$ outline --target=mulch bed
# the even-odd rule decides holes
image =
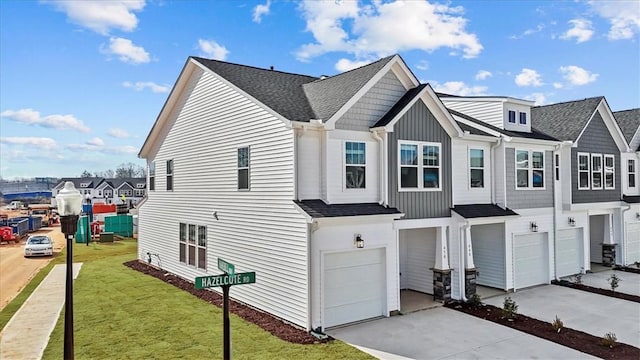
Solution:
[[[619,343],[612,348],[600,345],[602,338],[569,328],[562,328],[559,333],[553,329],[551,323],[528,317],[524,315],[518,314],[516,319],[512,321],[502,318],[502,309],[491,305],[485,304],[474,306],[468,303],[452,302],[444,305],[458,311],[490,321],[539,337],[591,355],[606,359],[640,359],[640,349],[627,344]]]
[[[271,315],[230,299],[229,304],[229,311],[245,320],[254,324],[283,340],[297,344],[312,344],[330,341],[330,337],[322,340],[315,337],[303,330],[285,322],[282,320]],[[196,289],[193,283],[143,262],[138,260],[135,260],[124,263],[124,265],[143,273],[152,276],[190,293],[199,298],[222,309],[223,300],[223,296],[213,291],[202,289]]]
[[[640,303],[640,296],[612,291],[613,290],[598,288],[576,283],[565,280],[556,280],[552,281],[552,285],[553,284],[594,293],[598,294],[617,298]]]

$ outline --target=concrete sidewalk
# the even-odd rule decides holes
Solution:
[[[66,265],[56,265],[39,285],[7,324],[0,334],[0,359],[40,359],[48,343],[50,335],[55,326],[65,302]],[[73,263],[73,274],[74,280],[78,276],[82,263]]]

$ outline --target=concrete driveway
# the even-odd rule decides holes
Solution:
[[[609,279],[613,274],[620,278],[619,287],[614,291],[633,295],[640,296],[640,274],[628,272],[612,270],[608,270],[604,271],[596,272],[582,275],[582,283],[588,286],[611,290]],[[566,278],[571,281],[571,277],[570,277]]]
[[[640,303],[620,299],[555,285],[547,285],[523,290],[515,293],[484,299],[483,302],[502,308],[505,296],[510,296],[519,305],[518,312],[522,314],[542,320],[551,322],[557,316],[563,321],[565,326],[573,329],[582,331],[600,337],[609,332],[615,333],[619,341],[640,348]]]
[[[441,307],[358,324],[329,331],[331,336],[353,345],[381,359],[537,359],[596,359],[588,355],[562,346],[503,326],[449,309]]]

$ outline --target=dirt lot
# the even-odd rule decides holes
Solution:
[[[51,257],[24,258],[23,247],[27,238],[25,236],[19,244],[0,245],[0,309],[4,308],[38,272],[42,268],[53,258]],[[31,234],[48,234],[54,242],[54,257],[59,255],[66,244],[64,236],[61,232],[59,226],[48,228],[44,228]]]

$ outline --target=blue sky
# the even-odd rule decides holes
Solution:
[[[398,52],[421,81],[428,82],[438,91],[462,95],[500,95],[533,100],[540,105],[604,95],[614,111],[640,107],[640,1],[388,1],[358,2],[345,0],[317,1],[166,1],[33,1],[1,0],[0,5],[0,176],[5,179],[40,176],[79,176],[82,171],[103,171],[128,162],[143,165],[137,154],[185,62],[191,55],[309,75],[332,75]]]

